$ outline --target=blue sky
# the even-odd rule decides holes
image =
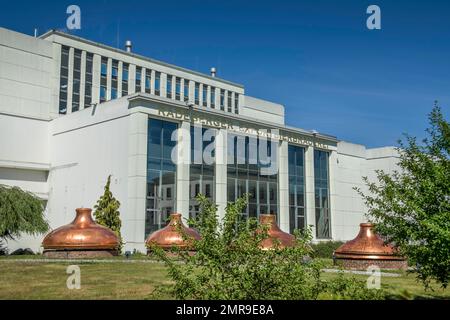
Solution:
[[[130,0],[126,1],[15,1],[3,2],[0,14],[0,26],[30,34],[36,26],[41,34],[48,29],[65,29],[67,16],[66,9],[69,4],[78,4],[82,12],[82,29],[74,34],[116,47],[122,47],[126,38],[133,41],[134,51],[140,54],[202,72],[208,73],[211,66],[218,68],[218,76],[245,85],[246,94],[286,105],[286,124],[334,135],[341,139],[374,147],[395,144],[405,131],[422,139],[427,123],[426,115],[431,109],[434,100],[439,100],[446,116],[450,116],[450,1],[427,1],[383,0],[363,1],[351,0],[271,1],[259,0],[195,1],[191,0],[177,1]],[[382,30],[367,30],[366,25],[366,9],[371,3],[381,7]]]

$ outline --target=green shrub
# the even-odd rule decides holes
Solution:
[[[333,252],[343,244],[345,242],[337,241],[325,241],[327,242],[322,242],[314,244],[310,244],[313,250],[312,256],[315,258],[326,258],[331,259],[333,256]]]
[[[181,228],[177,229],[196,252],[193,256],[188,251],[172,248],[172,253],[176,255],[176,259],[157,246],[150,244],[149,249],[161,260],[165,262],[172,283],[157,288],[152,298],[167,295],[177,299],[224,300],[261,300],[270,299],[293,300],[318,299],[320,295],[330,296],[334,299],[373,298],[380,297],[364,291],[364,283],[353,280],[339,279],[339,282],[322,280],[322,264],[317,258],[305,262],[304,257],[312,255],[309,243],[311,239],[311,229],[296,233],[296,246],[289,248],[281,249],[276,242],[274,249],[265,251],[260,248],[261,241],[268,237],[266,225],[260,225],[255,218],[242,219],[241,213],[248,203],[245,197],[227,205],[224,218],[219,222],[217,215],[217,207],[201,194],[197,198],[202,209],[196,220],[188,221],[200,232],[201,240],[190,238]],[[350,293],[355,288],[355,294]]]
[[[110,174],[107,179],[107,182],[104,188],[104,193],[99,199],[94,207],[94,213],[95,221],[99,224],[108,228],[115,232],[118,237],[120,241],[118,251],[121,252],[123,247],[123,240],[121,234],[121,223],[119,207],[120,207],[120,202],[115,198],[110,190],[111,176]]]

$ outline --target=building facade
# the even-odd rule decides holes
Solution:
[[[169,212],[179,211],[184,218],[195,217],[200,209],[194,197],[200,192],[218,204],[218,215],[223,217],[227,203],[246,193],[250,195],[248,205],[242,215],[256,217],[263,213],[276,213],[279,225],[285,232],[311,225],[315,241],[352,239],[357,232],[359,223],[365,221],[365,206],[354,187],[366,190],[361,176],[374,177],[374,170],[381,169],[390,172],[395,169],[398,156],[393,147],[368,149],[363,146],[342,141],[333,136],[286,126],[284,106],[245,95],[245,86],[210,75],[204,74],[137,55],[129,50],[121,50],[57,31],[50,31],[38,38],[0,28],[0,184],[18,186],[39,196],[46,203],[46,216],[53,229],[73,220],[75,207],[93,207],[102,193],[108,175],[112,175],[111,189],[121,204],[122,233],[126,250],[145,250],[144,242],[148,234],[164,226]],[[27,247],[39,252],[42,237],[24,236],[8,243],[10,250]]]

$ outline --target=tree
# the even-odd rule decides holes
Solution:
[[[3,185],[0,185],[0,240],[14,239],[23,233],[33,235],[43,234],[49,230],[49,225],[44,216],[44,212],[45,208],[42,200],[33,194],[23,190],[18,187],[11,187]]]
[[[430,281],[434,279],[444,287],[448,285],[450,271],[450,127],[436,102],[432,111],[429,115],[430,126],[427,130],[427,137],[419,144],[416,138],[405,134],[406,142],[400,141],[398,151],[400,155],[399,169],[390,175],[380,170],[377,171],[377,183],[368,181],[366,176],[364,180],[368,186],[369,193],[365,194],[360,190],[356,189],[363,197],[368,208],[368,219],[376,224],[376,231],[386,238],[386,241],[394,243],[402,255],[406,256],[411,264],[417,266],[418,279],[422,281],[426,288],[430,288]]]
[[[119,252],[121,252],[123,245],[121,234],[121,222],[119,208],[121,203],[115,198],[110,190],[111,175],[109,175],[106,184],[104,188],[104,193],[99,199],[94,207],[94,216],[97,223],[104,226],[109,228],[116,233],[120,240]]]
[[[178,230],[196,253],[191,255],[187,249],[172,248],[172,256],[154,244],[150,244],[149,249],[166,264],[172,283],[158,288],[152,297],[169,295],[179,299],[248,300],[281,299],[316,299],[326,294],[328,298],[345,299],[364,299],[383,298],[383,290],[368,290],[363,282],[341,277],[334,280],[326,281],[321,278],[321,263],[315,260],[307,262],[304,257],[311,254],[312,249],[308,244],[311,239],[311,230],[296,233],[296,243],[294,247],[281,249],[276,242],[274,250],[262,250],[260,246],[262,240],[268,237],[268,226],[259,224],[255,218],[242,219],[241,213],[247,204],[247,198],[241,198],[227,205],[224,218],[220,222],[216,214],[218,208],[203,195],[197,195],[201,210],[196,220],[189,219],[189,224],[194,226],[200,233],[201,239],[197,240],[188,236],[179,225]]]

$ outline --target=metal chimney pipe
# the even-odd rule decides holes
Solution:
[[[131,52],[132,50],[132,42],[129,40],[127,40],[125,45],[126,49],[127,52]]]
[[[211,75],[212,77],[216,77],[216,69],[217,68],[213,67],[210,69]]]

